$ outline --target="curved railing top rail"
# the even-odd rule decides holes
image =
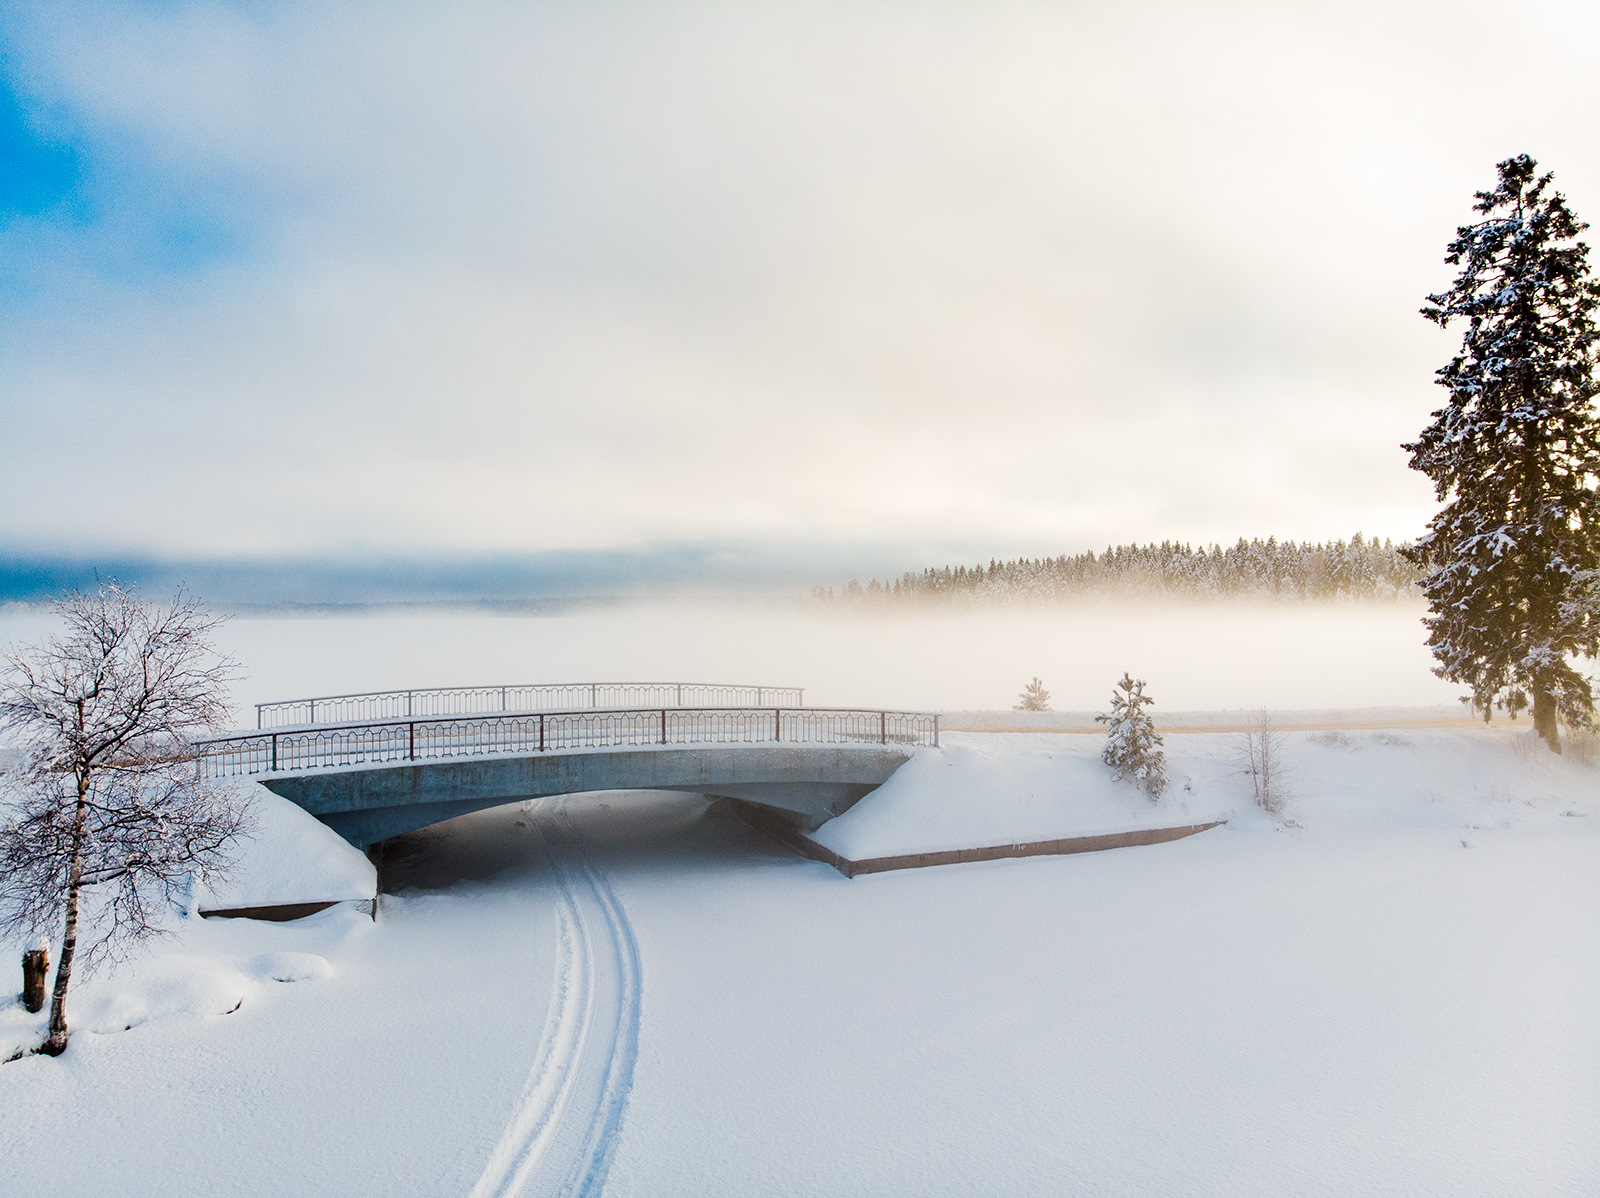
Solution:
[[[588,708],[597,709],[648,706],[804,706],[804,688],[736,684],[673,682],[585,682],[420,688],[342,694],[257,703],[257,729],[350,723],[356,721]]]
[[[778,743],[795,744],[874,743],[899,746],[938,745],[938,714],[867,709],[765,707],[669,707],[537,712],[361,721],[342,724],[230,734],[196,743],[203,772],[211,778],[492,754],[541,753],[562,750],[637,746]]]

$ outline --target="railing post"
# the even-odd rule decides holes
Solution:
[[[309,714],[308,723],[315,724],[315,699],[309,700]]]
[[[661,742],[663,745],[667,744],[667,712],[664,708],[661,712]]]
[[[939,716],[936,712],[934,715],[934,747],[939,747]]]
[[[880,711],[880,743],[886,745],[887,741],[886,730],[886,711]]]
[[[774,708],[775,720],[775,742],[781,742],[781,708]]]
[[[406,706],[406,714],[409,719],[413,714],[413,692],[408,690],[406,694],[407,703]]]
[[[545,751],[545,715],[541,713],[539,716],[539,752]]]
[[[682,690],[684,690],[681,683],[676,685],[676,706],[681,708],[683,704]]]
[[[415,761],[415,721],[408,723],[408,759]]]
[[[590,688],[591,692],[591,709],[597,708],[597,684],[591,684]]]
[[[500,689],[502,703],[501,708],[502,712],[508,711],[507,702],[507,688],[503,685]]]
[[[263,718],[262,705],[257,703],[256,707],[258,719],[258,731],[263,727]]]
[[[271,770],[276,773],[278,766],[278,737],[275,732],[271,738]]]

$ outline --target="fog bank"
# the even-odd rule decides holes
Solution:
[[[472,610],[394,610],[348,614],[233,617],[218,638],[247,674],[235,687],[241,722],[254,723],[253,703],[282,698],[390,688],[542,681],[683,680],[804,686],[811,705],[865,705],[925,709],[1009,709],[1031,675],[1042,677],[1058,710],[1102,709],[1124,669],[1146,679],[1161,712],[1266,706],[1285,708],[1412,706],[1454,702],[1460,691],[1431,675],[1419,604],[1268,606],[1091,606],[1003,611],[852,613],[798,603],[721,603],[679,602],[582,608],[546,615],[504,615]],[[0,609],[0,644],[36,639],[52,626],[40,609]]]

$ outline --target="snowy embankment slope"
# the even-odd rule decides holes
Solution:
[[[364,855],[315,818],[252,781],[229,782],[248,803],[250,831],[239,843],[227,875],[204,880],[193,887],[184,912],[174,907],[158,920],[168,932],[116,970],[89,971],[78,978],[67,1005],[70,1026],[106,1035],[169,1016],[208,1016],[232,1012],[263,983],[321,980],[330,975],[329,963],[315,953],[271,946],[295,940],[237,928],[210,930],[197,926],[199,911],[374,898],[376,871]],[[0,1008],[0,1059],[36,1042],[44,1019],[14,1006]],[[193,951],[190,945],[265,944],[263,951],[253,953]],[[9,965],[21,946],[0,942]]]
[[[376,890],[376,871],[366,856],[316,818],[254,781],[240,779],[226,782],[248,805],[250,831],[236,846],[227,875],[202,880],[192,888],[192,910],[212,910],[335,901],[372,899]],[[9,765],[14,754],[0,750],[0,773]]]
[[[849,859],[996,845],[1224,820],[1271,821],[1254,801],[1250,781],[1242,767],[1242,735],[1226,733],[1185,733],[1166,736],[1168,788],[1157,803],[1132,786],[1115,782],[1100,757],[1104,737],[1056,733],[945,733],[938,749],[920,749],[883,786],[812,834],[815,840]],[[1596,774],[1548,753],[1527,732],[1474,726],[1466,730],[1431,729],[1295,732],[1282,734],[1284,788],[1292,796],[1289,817],[1301,810],[1323,827],[1364,822],[1374,827],[1450,826],[1464,818],[1495,825],[1562,818],[1554,809],[1593,800]]]
[[[254,782],[242,780],[231,783],[248,801],[253,825],[226,877],[211,880],[196,887],[195,904],[200,911],[320,902],[373,899],[376,889],[376,872],[371,862],[334,831],[301,808]]]

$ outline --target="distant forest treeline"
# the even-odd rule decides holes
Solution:
[[[1104,596],[1189,600],[1246,598],[1283,601],[1392,600],[1417,594],[1418,570],[1400,555],[1400,547],[1388,540],[1365,539],[1359,532],[1348,541],[1321,543],[1241,539],[1229,548],[1172,543],[1108,547],[1104,552],[1074,555],[930,569],[889,582],[851,580],[841,593],[824,586],[813,586],[812,597],[818,602],[869,605],[920,604],[980,605],[1061,601]]]

